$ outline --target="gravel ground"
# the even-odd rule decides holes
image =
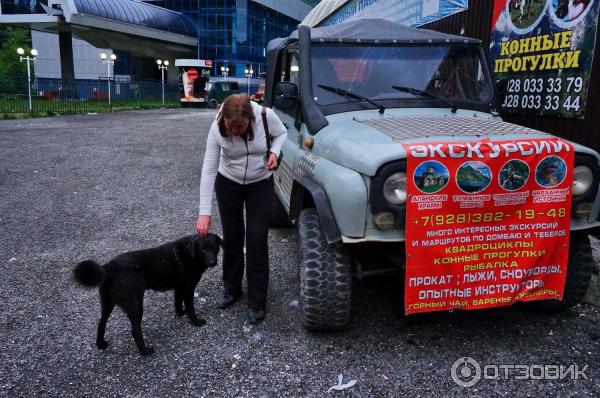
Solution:
[[[297,237],[295,229],[272,230],[269,238],[272,274],[268,317],[261,326],[245,326],[245,301],[224,312],[214,307],[221,290],[219,269],[208,271],[197,287],[197,309],[209,323],[200,329],[173,314],[172,293],[147,292],[143,328],[147,342],[157,350],[153,357],[139,356],[129,332],[129,323],[121,311],[116,309],[106,328],[110,347],[100,352],[93,346],[99,309],[97,291],[80,289],[71,279],[72,266],[88,257],[103,262],[124,251],[147,247],[193,233],[196,213],[199,172],[204,143],[213,112],[180,109],[0,122],[0,225],[0,334],[0,396],[124,396],[307,397],[330,396],[358,397],[427,396],[547,396],[599,395],[600,309],[583,304],[562,315],[533,314],[521,308],[401,317],[397,280],[366,280],[355,283],[353,322],[344,333],[315,334],[304,331],[298,320],[296,276]],[[455,384],[450,377],[452,363],[466,355],[483,364],[550,364],[587,366],[587,380],[484,380],[467,390]],[[338,374],[357,383],[344,391],[326,392],[337,382]],[[216,218],[213,230],[221,231]]]

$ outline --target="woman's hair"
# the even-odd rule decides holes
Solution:
[[[248,127],[246,131],[243,135],[249,140],[253,140],[254,136],[252,128],[252,125],[255,121],[254,112],[249,97],[245,94],[237,94],[228,96],[224,101],[217,117],[218,125],[221,136],[225,137],[229,137],[225,123],[225,118],[230,123],[235,121],[244,119],[244,120],[248,121]]]

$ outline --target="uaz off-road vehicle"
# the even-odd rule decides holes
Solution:
[[[406,180],[406,153],[402,145],[406,140],[435,141],[458,139],[479,139],[483,134],[493,139],[541,138],[549,135],[527,128],[503,122],[494,110],[497,93],[479,40],[405,27],[381,20],[361,20],[322,28],[300,27],[287,38],[275,39],[269,43],[265,103],[275,110],[288,129],[288,138],[284,146],[282,163],[275,175],[276,197],[271,226],[283,226],[295,221],[299,228],[299,251],[300,294],[303,323],[308,329],[327,330],[343,328],[349,322],[352,278],[403,270],[405,259],[403,244],[405,240]],[[589,238],[585,230],[598,226],[599,203],[597,191],[600,174],[598,153],[574,143],[576,153],[571,228],[570,256],[563,300],[538,302],[553,308],[565,308],[581,300],[587,289],[593,263]]]

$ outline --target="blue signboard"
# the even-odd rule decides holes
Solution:
[[[326,19],[319,25],[326,26],[359,19],[370,18],[380,18],[404,25],[416,27],[435,21],[456,13],[464,11],[468,9],[468,0],[352,0]]]

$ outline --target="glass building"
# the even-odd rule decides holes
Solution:
[[[268,7],[257,1],[247,0],[156,0],[147,2],[188,15],[200,27],[200,58],[210,60],[215,63],[214,73],[220,76],[221,66],[229,69],[228,76],[244,77],[246,68],[254,70],[254,76],[258,76],[265,71],[266,59],[266,49],[268,42],[274,38],[288,36],[301,21],[286,14],[284,7],[278,10]],[[321,0],[297,0],[296,3],[302,3],[308,5],[308,10],[316,5]]]

